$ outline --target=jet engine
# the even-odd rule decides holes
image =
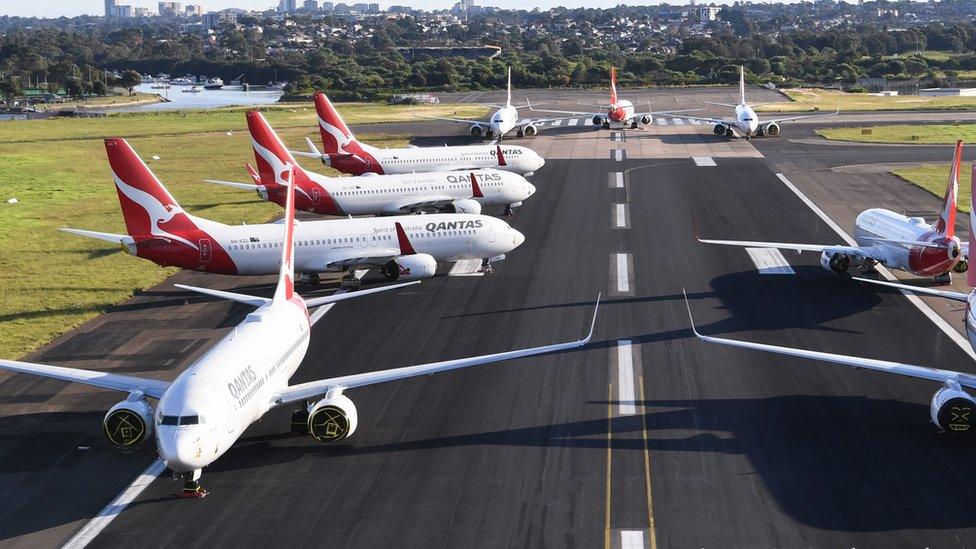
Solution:
[[[416,254],[401,256],[386,263],[381,270],[382,274],[390,280],[409,280],[427,278],[434,276],[437,266],[436,260],[429,254],[418,253]]]
[[[968,271],[968,257],[959,260],[953,267],[953,271],[957,273],[964,273]]]
[[[531,124],[524,126],[523,131],[525,136],[530,137],[535,136],[538,132],[537,127]]]
[[[849,255],[837,252],[832,254],[825,251],[821,253],[821,266],[826,270],[838,273],[845,273],[851,267],[851,258]]]
[[[950,380],[944,387],[937,391],[932,400],[930,410],[932,422],[942,430],[955,433],[965,432],[969,431],[976,417],[976,400],[969,394],[962,390],[958,383]]]
[[[353,401],[343,394],[330,395],[308,407],[308,434],[320,442],[335,442],[349,437],[355,432],[358,421],[358,413]]]
[[[649,115],[643,115],[640,120],[642,124],[647,125],[651,124],[652,120],[651,116]]]
[[[449,213],[459,213],[480,214],[482,210],[481,204],[475,200],[471,199],[457,199],[448,204],[444,208],[444,212]]]
[[[592,118],[592,123],[597,126],[602,126],[604,122],[604,117],[597,115]]]
[[[485,132],[483,127],[479,125],[472,125],[469,130],[471,135],[475,137],[481,137]]]
[[[145,399],[141,391],[133,391],[126,400],[118,403],[111,408],[103,419],[103,431],[109,442],[118,448],[135,448],[152,437],[154,428],[153,417],[153,408]]]
[[[725,135],[727,130],[726,126],[722,124],[716,124],[713,129],[713,133],[716,135]]]
[[[780,126],[776,123],[768,123],[765,128],[765,133],[771,136],[778,135],[780,132]]]

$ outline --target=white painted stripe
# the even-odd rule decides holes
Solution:
[[[448,275],[452,277],[461,276],[484,276],[484,272],[481,271],[481,260],[477,259],[464,259],[454,263]]]
[[[644,549],[644,532],[641,530],[621,530],[621,549]]]
[[[615,187],[618,188],[624,188],[624,174],[621,172],[615,172]]]
[[[532,119],[524,118],[519,120],[518,119],[517,125],[522,125],[527,124],[532,121],[530,120]]]
[[[715,160],[711,157],[692,157],[695,164],[700,167],[713,167],[717,166]]]
[[[130,504],[161,474],[165,471],[166,467],[161,460],[157,459],[146,469],[124,490],[97,515],[92,519],[64,545],[62,549],[81,549],[87,546],[101,532]]]
[[[624,158],[624,151],[621,149],[614,149],[614,160],[617,161],[622,161]]]
[[[678,125],[682,125],[685,123],[683,119],[677,118],[673,118],[675,119],[672,119],[673,124]]]
[[[578,124],[579,123],[579,119],[571,119],[567,121],[567,126],[574,126]]]
[[[621,415],[635,415],[637,411],[635,396],[633,348],[631,340],[618,340],[617,345],[618,387],[618,413]]]
[[[627,254],[616,254],[616,277],[617,291],[621,293],[630,292],[631,287],[629,279],[628,257]]]
[[[613,132],[611,137],[611,141],[618,142],[622,141],[622,136],[621,132]]]
[[[553,120],[552,126],[557,126],[561,125],[562,121],[563,120],[555,120],[554,122]]]
[[[626,204],[614,204],[615,218],[615,228],[625,228],[627,224],[626,214],[627,206]]]
[[[963,336],[916,295],[906,290],[898,290],[914,305],[968,355],[976,361],[976,354],[965,337]],[[775,175],[847,243],[852,246],[858,246],[857,242],[781,173]],[[896,277],[887,269],[877,264],[876,268],[887,281],[897,281]]]
[[[759,274],[766,275],[789,275],[796,274],[779,250],[768,248],[745,248],[748,254],[756,266]]]
[[[667,119],[663,118],[658,118],[657,120],[656,118],[656,123],[659,125],[667,125]]]
[[[700,125],[701,123],[702,122],[696,119],[689,119],[690,124],[695,125]]]

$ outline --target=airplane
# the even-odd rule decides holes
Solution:
[[[969,293],[941,290],[891,282],[857,277],[853,277],[853,280],[889,287],[921,294],[944,298],[965,303],[964,323],[966,334],[972,348],[976,351],[976,270],[967,270],[967,285],[973,288]],[[971,196],[970,215],[970,226],[968,238],[971,243],[974,239],[973,227],[976,222],[976,212]],[[972,175],[976,178],[976,163],[972,168]]]
[[[780,123],[821,116],[830,116],[838,114],[839,110],[832,113],[823,113],[785,117],[778,118],[765,121],[760,121],[753,108],[760,105],[750,105],[746,102],[745,93],[744,66],[740,66],[740,80],[739,84],[740,98],[738,104],[729,104],[708,102],[711,104],[725,107],[734,108],[735,119],[690,116],[665,113],[667,117],[684,119],[713,124],[713,134],[722,136],[731,137],[738,135],[744,136],[747,140],[751,140],[752,136],[777,135],[781,132]]]
[[[942,432],[959,433],[970,431],[976,421],[976,398],[962,388],[976,389],[976,375],[967,373],[875,359],[865,358],[766,344],[703,335],[696,329],[686,291],[685,301],[694,335],[701,341],[711,343],[833,363],[851,367],[895,374],[938,382],[944,385],[934,395],[930,404],[930,419]]]
[[[344,173],[353,175],[374,174],[408,174],[419,172],[466,170],[489,168],[512,172],[525,176],[531,176],[545,164],[544,159],[530,148],[513,145],[502,146],[480,145],[429,147],[377,148],[358,141],[325,94],[317,91],[314,98],[323,148],[321,153],[310,140],[306,138],[310,152],[295,151],[294,154],[320,159],[324,164]]]
[[[959,273],[968,271],[968,243],[962,243],[955,235],[955,224],[960,165],[962,153],[962,140],[956,143],[954,158],[940,216],[929,226],[922,217],[908,217],[883,208],[871,208],[860,213],[855,221],[854,238],[858,245],[826,245],[704,239],[697,237],[700,242],[711,244],[817,252],[821,253],[821,266],[828,271],[844,273],[852,266],[859,266],[868,274],[875,274],[874,266],[879,263],[890,269],[903,270],[922,277],[933,277],[938,284],[950,283],[950,270]]]
[[[434,275],[439,261],[451,262],[466,259],[482,259],[482,271],[491,272],[491,261],[499,260],[524,242],[525,236],[500,219],[477,214],[430,214],[421,216],[403,216],[307,221],[297,224],[296,270],[315,282],[321,272],[347,272],[344,283],[352,285],[359,284],[351,272],[358,268],[378,268],[390,281],[426,278]],[[124,139],[112,138],[104,140],[127,231],[124,235],[61,227],[64,232],[118,244],[125,252],[161,265],[232,275],[266,275],[278,272],[282,244],[278,223],[227,225],[191,215],[184,210]],[[293,166],[283,165],[283,173],[292,173]]]
[[[511,103],[511,70],[509,66],[507,85],[507,100],[505,105],[488,105],[497,109],[491,116],[488,121],[482,121],[444,117],[425,116],[415,114],[416,117],[434,120],[440,120],[466,124],[470,125],[470,135],[477,137],[484,136],[489,139],[503,140],[503,136],[514,130],[518,138],[531,137],[538,133],[537,124],[566,119],[566,117],[519,121],[518,108]]]
[[[290,385],[289,381],[303,361],[308,349],[313,321],[308,308],[407,286],[417,282],[305,300],[294,291],[297,238],[294,201],[295,186],[288,186],[285,222],[276,228],[283,244],[280,248],[280,272],[272,299],[181,285],[183,289],[257,307],[245,319],[171,382],[105,372],[5,360],[0,360],[0,369],[94,386],[127,393],[127,398],[111,407],[103,419],[103,431],[110,444],[132,450],[154,437],[159,458],[184,483],[178,497],[203,498],[208,493],[199,483],[203,471],[230,449],[249,427],[272,409],[293,404],[299,407],[292,413],[292,426],[301,421],[307,433],[319,442],[335,442],[352,436],[358,424],[358,409],[345,392],[359,387],[507,360],[582,347],[590,341],[596,318],[596,311],[585,339],[492,354],[349,375]]]
[[[594,125],[607,129],[611,129],[611,123],[619,123],[622,128],[628,126],[633,129],[637,129],[640,124],[649,125],[652,121],[655,114],[667,114],[669,113],[651,111],[640,113],[635,112],[635,106],[631,101],[618,98],[616,86],[616,74],[615,67],[610,68],[610,90],[609,105],[597,106],[602,112],[583,112],[541,109],[537,109],[529,105],[531,111],[570,115],[573,117],[582,116],[590,118]]]
[[[254,184],[207,179],[206,182],[255,192],[260,198],[284,205],[285,188],[281,179],[285,165],[293,166],[300,210],[327,215],[398,215],[425,212],[463,213],[480,214],[484,206],[504,206],[506,215],[513,215],[515,209],[537,189],[518,173],[483,168],[475,169],[466,174],[455,171],[383,175],[355,178],[343,177],[331,178],[302,169],[260,112],[252,111],[246,115],[258,170],[247,166]]]

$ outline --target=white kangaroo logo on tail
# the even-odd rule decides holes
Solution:
[[[351,137],[344,134],[340,129],[319,117],[318,118],[319,124],[322,129],[335,139],[340,153],[345,153],[345,147],[351,143],[352,141]]]
[[[291,165],[283,162],[273,152],[262,146],[252,137],[252,145],[254,149],[271,167],[274,174],[275,183],[282,186],[287,186],[289,183],[281,175],[286,173],[291,169]],[[295,185],[296,192],[299,192],[311,201],[312,199],[304,189],[297,185]]]
[[[162,204],[151,194],[126,184],[113,170],[113,175],[117,188],[128,198],[143,208],[149,217],[150,223],[150,233],[154,236],[170,239],[181,242],[199,251],[199,247],[192,242],[162,229],[159,225],[170,221],[177,215],[186,213],[181,207],[175,204]]]

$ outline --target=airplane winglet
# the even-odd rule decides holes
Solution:
[[[588,333],[584,339],[580,340],[580,346],[585,345],[589,343],[593,335],[595,329],[595,325],[598,315],[599,308],[602,296],[602,292],[599,292],[594,307],[593,314],[591,322]]]
[[[703,241],[700,235],[699,229],[697,223],[697,216],[693,215],[692,214],[691,219],[693,233],[695,237],[698,242],[703,242]]]
[[[696,328],[686,289],[682,287],[682,291],[685,303],[689,318],[691,329],[696,337],[702,341],[706,341],[707,337],[700,333]]]
[[[472,188],[472,194],[473,198],[483,198],[484,195],[477,181],[475,173],[471,171],[470,176]]]
[[[395,225],[399,247],[401,255],[412,255],[417,253],[406,234],[402,226],[398,221]]]
[[[507,166],[507,163],[503,153],[500,145],[496,145],[496,154],[498,161],[498,166]]]

